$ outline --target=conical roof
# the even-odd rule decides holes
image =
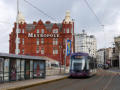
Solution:
[[[25,19],[22,13],[20,11],[17,18],[18,18],[18,23],[22,23],[22,25],[25,21]]]

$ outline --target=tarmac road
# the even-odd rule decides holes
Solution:
[[[109,72],[102,71],[98,73],[94,76],[89,78],[69,78],[62,80],[49,83],[40,85],[38,86],[36,86],[24,89],[25,90],[120,90],[120,75],[118,74],[111,73]]]

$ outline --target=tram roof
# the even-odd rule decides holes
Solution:
[[[87,53],[77,52],[79,53],[73,53],[71,56],[79,55],[84,56],[89,56],[89,54]]]

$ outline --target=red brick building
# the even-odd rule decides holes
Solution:
[[[22,54],[36,56],[46,56],[50,58],[54,59],[58,61],[62,64],[64,64],[65,55],[66,41],[67,39],[72,40],[72,45],[71,45],[73,48],[73,39],[74,27],[74,23],[70,18],[70,12],[66,12],[66,14],[65,18],[62,23],[51,23],[50,21],[46,21],[45,23],[41,20],[37,22],[33,22],[32,24],[27,24],[24,19],[24,18],[20,13],[18,17],[19,22],[19,26],[18,41],[19,42],[18,44],[19,50],[18,48],[19,54]],[[15,22],[13,30],[10,35],[9,46],[9,52],[15,54],[16,46],[16,24]],[[69,62],[70,56],[67,56],[66,59],[66,65],[69,65]]]

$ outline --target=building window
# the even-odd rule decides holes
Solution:
[[[56,54],[58,54],[58,50],[57,49],[55,50]]]
[[[57,37],[55,43],[57,46],[58,42],[58,38]]]
[[[55,54],[55,48],[53,48],[53,54]]]
[[[41,48],[41,54],[44,54],[44,48]]]
[[[53,50],[53,54],[58,54],[58,48],[57,50],[54,46]]]
[[[22,53],[24,54],[24,49],[22,49]]]
[[[39,47],[36,48],[36,53],[39,53]]]
[[[18,29],[18,33],[21,33],[21,29]],[[17,29],[16,30],[17,32]]]
[[[23,28],[22,33],[24,33],[24,29]]]
[[[55,45],[55,38],[53,38],[53,45]]]
[[[22,44],[24,45],[24,37],[22,40]]]
[[[18,38],[18,45],[20,42],[20,38]]]
[[[67,28],[67,33],[69,33],[69,28]]]
[[[39,38],[37,38],[37,42],[36,42],[38,46],[39,44]]]
[[[44,33],[44,29],[42,29],[41,31],[42,35]]]
[[[63,45],[65,45],[65,37],[63,40]]]
[[[39,29],[37,29],[37,33],[39,33]]]
[[[44,38],[41,38],[41,44],[44,44]]]
[[[18,55],[20,53],[20,49],[18,49]],[[17,53],[17,49],[15,49],[16,54]]]
[[[58,33],[58,29],[53,29],[53,33]]]
[[[69,38],[66,39],[69,40]]]
[[[58,38],[53,38],[53,45],[57,45],[58,43]]]
[[[63,33],[65,33],[65,29],[64,28]]]

